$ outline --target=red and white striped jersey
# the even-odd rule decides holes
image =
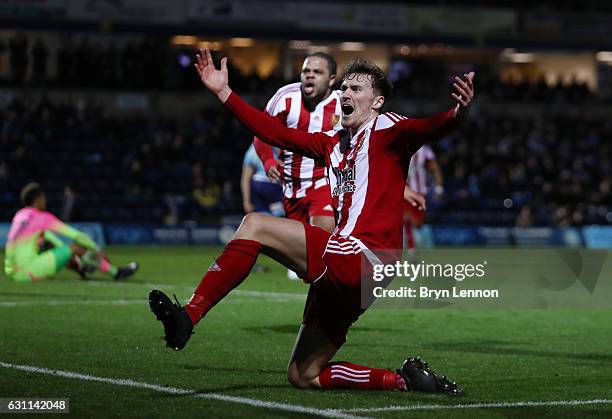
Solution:
[[[332,91],[329,97],[318,103],[312,112],[306,109],[302,100],[301,83],[297,82],[285,86],[279,89],[266,105],[266,112],[280,120],[285,126],[310,133],[341,129],[341,106],[339,97],[340,91]],[[316,189],[327,184],[326,166],[316,165],[314,160],[288,150],[282,150],[279,157],[283,162],[282,182],[285,198],[304,198],[309,189]]]
[[[411,189],[423,195],[427,195],[428,188],[427,167],[428,162],[435,161],[436,157],[432,149],[428,145],[424,145],[411,157],[407,180],[406,182]]]
[[[326,163],[329,169],[329,178],[337,227],[332,238],[334,251],[356,253],[358,248],[368,255],[370,250],[383,249],[402,249],[403,192],[410,158],[424,143],[441,139],[457,126],[457,119],[453,117],[453,109],[430,118],[414,119],[392,113],[381,114],[357,132],[351,133],[346,130],[310,133],[287,128],[266,114],[248,105],[236,94],[232,92],[225,104],[243,123],[261,139],[270,145],[293,151],[312,158],[320,164]]]

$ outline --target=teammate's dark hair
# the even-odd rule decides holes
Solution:
[[[345,66],[344,75],[345,80],[350,78],[357,74],[363,74],[367,75],[371,82],[372,88],[380,95],[388,99],[392,92],[393,87],[391,82],[387,77],[383,70],[375,64],[373,62],[361,59],[354,59]]]
[[[43,196],[43,191],[40,184],[32,182],[26,185],[22,190],[20,195],[21,203],[25,206],[32,206],[38,197]]]
[[[337,64],[335,60],[331,55],[321,51],[318,51],[307,55],[305,59],[312,57],[318,57],[323,59],[327,61],[328,67],[331,76],[332,75],[336,75],[337,71]]]

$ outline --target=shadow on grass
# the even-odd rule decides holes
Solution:
[[[263,334],[271,332],[278,333],[288,333],[296,335],[299,330],[300,326],[299,324],[286,324],[282,325],[256,326],[242,328],[242,330]],[[401,331],[400,329],[384,328],[373,328],[367,327],[355,326],[350,328],[350,333],[357,332],[396,332]]]
[[[266,326],[254,326],[242,328],[242,330],[263,334],[271,332],[278,333],[285,333],[289,334],[296,335],[299,330],[300,326],[301,325],[293,323],[295,324],[274,325]]]
[[[233,368],[204,365],[183,364],[178,366],[191,371],[207,371],[226,372],[235,373],[235,372],[248,374],[255,373],[277,374],[286,375],[286,369],[263,369],[249,368],[231,367]]]
[[[496,341],[484,340],[476,340],[478,341],[462,342],[431,343],[423,344],[423,347],[438,351],[451,352],[465,352],[486,354],[499,355],[515,355],[536,356],[550,358],[566,358],[578,361],[612,362],[612,354],[602,354],[581,352],[577,353],[572,353],[555,351],[531,349],[518,347],[517,342]]]

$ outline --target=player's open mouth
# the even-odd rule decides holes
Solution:
[[[353,113],[354,109],[350,104],[346,103],[344,104],[342,104],[342,112],[344,116],[347,116]]]
[[[315,88],[313,83],[307,83],[304,85],[304,89],[303,89],[305,94],[310,94],[314,93]]]

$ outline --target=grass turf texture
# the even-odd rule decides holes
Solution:
[[[198,326],[186,349],[176,353],[164,347],[161,325],[154,319],[146,301],[151,284],[186,301],[219,249],[188,247],[110,247],[107,253],[117,265],[138,259],[142,269],[128,283],[116,283],[97,273],[93,281],[80,281],[74,273],[66,271],[53,280],[32,284],[16,284],[4,279],[0,281],[0,362],[75,372],[94,376],[124,379],[203,392],[324,409],[340,410],[394,406],[444,405],[512,402],[612,399],[612,310],[601,309],[497,310],[418,310],[384,309],[367,311],[350,331],[348,341],[335,358],[375,367],[397,368],[406,356],[420,355],[436,369],[461,383],[467,396],[455,400],[444,396],[391,392],[335,391],[303,391],[292,389],[285,377],[285,367],[299,327],[307,287],[299,281],[287,281],[285,268],[262,256],[259,261],[270,269],[265,273],[253,273],[236,292],[216,306]],[[0,368],[0,397],[69,397],[72,417],[124,416],[133,417],[239,417],[254,416],[277,417],[305,416],[301,413],[184,395]],[[574,406],[536,406],[445,410],[436,408],[412,411],[347,412],[356,416],[385,417],[611,417],[612,403]],[[252,293],[258,291],[283,294]]]

